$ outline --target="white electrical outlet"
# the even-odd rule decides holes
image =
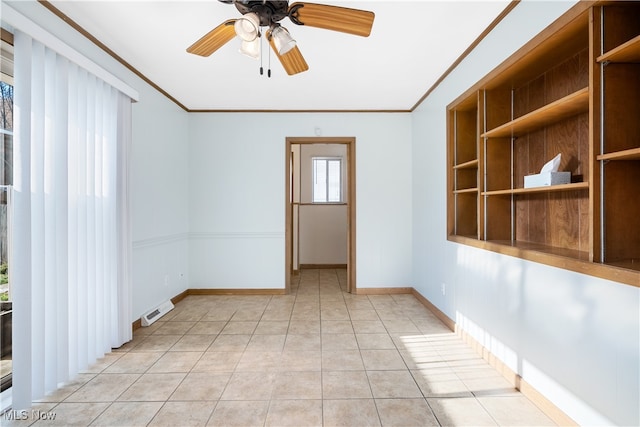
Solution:
[[[442,295],[446,295],[446,284],[444,283],[441,284],[441,289]]]

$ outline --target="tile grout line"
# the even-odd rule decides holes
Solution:
[[[308,405],[299,406],[312,408],[311,412],[301,411],[302,416],[318,416],[317,388],[319,385],[319,416],[322,424],[331,422],[334,417],[345,415],[341,412],[335,412],[339,408],[349,408],[346,413],[355,414],[360,404],[367,408],[366,414],[371,415],[370,421],[375,421],[372,408],[375,408],[378,424],[383,425],[383,418],[388,420],[391,408],[415,408],[415,414],[422,419],[431,419],[435,425],[451,424],[459,415],[449,411],[450,404],[456,407],[477,407],[479,417],[499,425],[504,415],[493,406],[502,405],[501,401],[480,399],[487,396],[513,397],[494,393],[503,391],[501,384],[497,382],[486,382],[493,378],[488,370],[467,353],[468,346],[462,345],[456,338],[440,332],[429,323],[423,313],[414,310],[415,306],[412,300],[392,295],[384,296],[365,296],[368,306],[360,303],[360,299],[347,293],[343,287],[337,270],[324,273],[316,270],[310,274],[298,277],[291,288],[293,300],[272,296],[256,300],[245,297],[228,297],[186,300],[179,313],[145,336],[138,336],[138,342],[101,367],[100,371],[93,373],[79,385],[58,401],[51,401],[53,411],[57,406],[60,411],[71,411],[64,403],[77,404],[79,409],[85,403],[87,408],[97,402],[69,402],[67,399],[91,384],[97,384],[100,377],[106,378],[119,372],[105,372],[116,363],[121,363],[116,370],[127,370],[136,367],[127,364],[139,360],[145,366],[137,372],[123,372],[137,375],[127,387],[112,400],[97,403],[106,405],[98,412],[90,412],[91,419],[85,418],[87,423],[105,422],[118,411],[119,403],[156,403],[148,406],[149,410],[145,414],[147,424],[151,425],[155,422],[166,421],[163,417],[167,415],[178,416],[181,407],[170,402],[192,403],[196,406],[183,405],[183,407],[201,408],[210,412],[201,414],[200,422],[213,423],[225,420],[219,417],[224,414],[221,399],[225,392],[230,389],[234,375],[238,374],[239,363],[251,352],[271,351],[279,340],[262,339],[262,335],[280,335],[284,325],[268,324],[272,321],[288,320],[279,352],[280,358],[275,365],[267,359],[267,370],[261,369],[262,364],[256,364],[261,357],[246,359],[241,372],[274,372],[270,376],[273,382],[269,391],[268,399],[259,405],[263,425],[282,421],[283,411],[289,404],[283,404],[276,398],[278,384],[282,385],[288,396],[281,399],[299,402],[309,401]],[[323,352],[333,348],[336,352],[352,348],[352,344],[347,342],[341,337],[327,341],[322,340],[324,336],[346,332],[347,323],[342,324],[332,323],[343,319],[348,320],[355,342],[362,368],[351,366],[351,361],[356,362],[356,353],[348,354],[348,360],[343,360],[337,354],[326,360],[332,362],[325,367],[342,371],[343,369],[357,371],[363,368],[373,407],[363,402],[369,399],[351,398],[351,394],[339,393],[335,399],[342,402],[338,405],[327,405],[324,383],[328,372],[325,368]],[[195,374],[196,365],[203,361],[209,352],[223,354],[234,347],[240,355],[236,362],[220,365],[217,361],[217,355],[199,370],[207,372],[226,375],[216,379],[215,393],[200,394],[196,400],[183,399],[172,401],[172,397],[180,397],[177,390],[183,385],[194,387],[185,382],[189,376]],[[163,400],[148,401],[152,396],[130,394],[132,400],[122,401],[118,400],[149,374],[160,374],[179,373],[183,375],[172,389]],[[240,318],[248,316],[257,320],[247,339],[226,342],[225,347],[219,347],[220,352],[212,352],[215,343],[222,335],[225,328],[233,322],[233,317],[244,309]],[[318,335],[318,343],[309,341],[307,336],[293,342],[291,358],[286,360],[293,362],[301,357],[296,351],[320,352],[317,356],[313,353],[313,358],[319,358],[319,368],[311,367],[308,363],[292,365],[290,370],[283,362],[288,340],[298,326],[293,323],[301,321],[298,332]],[[234,386],[234,395],[229,395],[228,402],[238,402],[226,408],[245,406],[250,402],[256,379],[247,377],[246,381],[239,382]],[[316,385],[318,375],[314,374],[312,387],[307,379],[303,381],[305,385],[304,390],[317,390],[310,394],[300,394],[297,388],[289,388],[289,381],[297,376],[297,371],[314,370],[319,369],[320,384]],[[152,350],[162,341],[148,342],[151,337],[161,337],[160,328],[168,325],[166,331],[179,330],[183,326],[187,328],[178,333],[177,339],[169,344],[161,351]],[[378,332],[377,325],[362,323],[358,327],[366,328],[362,334],[364,341],[360,342],[354,323],[358,318],[373,317],[374,312],[378,322],[382,325],[384,332]],[[214,327],[220,328],[216,334],[207,334],[212,325],[199,322],[207,322],[207,314],[218,312],[222,321]],[[205,344],[208,339],[188,341],[184,339],[192,335],[212,335],[212,340],[200,350],[179,350],[182,341],[186,348],[196,348],[201,344]],[[390,352],[386,354],[366,351],[394,349],[403,362],[391,365],[379,362],[392,361]],[[411,377],[411,381],[404,379],[404,375],[374,375],[373,371],[384,371],[394,367],[398,368],[390,370],[408,373]],[[138,359],[129,356],[138,353],[150,353],[158,355],[148,366],[144,358]],[[412,385],[419,390],[415,397],[425,403],[426,407],[418,405],[418,401],[410,402],[414,393],[401,387]],[[100,396],[98,389],[87,389],[83,396]],[[188,356],[183,359],[176,353],[190,353],[194,351],[201,352],[198,357]],[[391,332],[389,328],[400,331],[411,330],[417,328],[416,337],[412,337],[413,333]],[[392,343],[365,336],[368,334],[381,334],[379,338],[385,337]],[[396,383],[391,378],[403,378],[396,389],[386,389]],[[191,326],[179,325],[178,322],[191,322],[187,319],[198,316]],[[136,351],[147,342],[151,351]],[[163,367],[159,365],[162,360],[173,353],[177,354],[167,360]],[[338,381],[339,374],[329,385],[343,384]],[[360,312],[357,316],[354,310],[372,310],[372,313]],[[378,399],[374,394],[374,389],[383,392]],[[188,334],[198,326],[200,334]],[[266,334],[258,334],[261,323]],[[165,372],[151,372],[156,366]],[[249,346],[256,338],[260,338],[254,347]],[[317,329],[308,329],[317,321]],[[369,363],[370,371],[365,363],[365,353]],[[440,373],[447,374],[447,378],[441,379]],[[328,319],[323,320],[323,308]],[[400,320],[409,322],[404,324],[393,320]],[[392,406],[395,399],[400,406]],[[216,396],[214,400],[208,400],[209,396]],[[466,402],[459,400],[473,397]],[[234,331],[242,329],[234,325]],[[341,366],[348,361],[350,366]],[[310,313],[316,317],[304,316]],[[196,314],[204,310],[204,315]],[[427,385],[424,389],[419,384]],[[202,403],[199,407],[195,402]],[[317,309],[317,314],[311,313]],[[30,425],[38,422],[34,420]],[[226,369],[224,372],[217,369]],[[364,386],[361,391],[367,390]]]

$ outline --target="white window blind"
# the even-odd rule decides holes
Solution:
[[[14,255],[11,261],[13,304],[13,409],[27,409],[32,402],[67,382],[112,349],[131,339],[131,233],[128,186],[129,153],[131,142],[131,98],[91,73],[21,31],[15,30],[14,217]]]

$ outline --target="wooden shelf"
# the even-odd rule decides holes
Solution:
[[[580,113],[587,112],[589,108],[589,88],[584,88],[580,90],[543,107],[482,134],[481,136],[485,138],[493,138],[519,136],[552,123],[558,122]]]
[[[613,49],[597,58],[597,62],[601,63],[604,62],[629,63],[640,63],[640,35]]]
[[[627,259],[629,260],[624,260],[607,262],[604,264],[617,267],[624,268],[629,270],[640,271],[640,259]]]
[[[457,169],[470,169],[477,168],[479,163],[478,160],[479,159],[475,159],[473,160],[456,165],[452,168]]]
[[[464,189],[454,190],[454,194],[474,193],[477,193],[478,189],[479,188],[468,188]]]
[[[575,183],[528,188],[507,189],[503,190],[497,190],[482,192],[482,196],[506,195],[517,194],[540,193],[544,193],[560,191],[570,191],[588,189],[589,185],[588,182],[581,182]]]
[[[459,240],[461,239],[466,241],[467,240],[471,240],[477,242],[479,241],[477,235],[467,234],[453,234],[449,236],[449,240]]]
[[[573,259],[587,261],[589,260],[589,255],[588,251],[580,251],[571,249],[561,248],[553,246],[524,241],[518,241],[503,240],[499,241],[488,241],[490,242],[526,251],[534,251],[538,253],[566,257]]]
[[[603,161],[606,160],[640,160],[640,147],[631,149],[599,155],[597,156],[597,160]]]

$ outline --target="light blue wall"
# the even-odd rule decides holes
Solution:
[[[188,114],[165,97],[146,85],[142,85],[141,100],[133,106],[133,138],[131,176],[131,191],[133,238],[133,314],[135,318],[185,290],[189,282],[188,253],[188,202],[189,186],[188,163]]]
[[[189,213],[191,238],[190,245],[191,287],[218,287],[283,288],[285,267],[285,138],[315,136],[315,129],[320,128],[323,137],[344,136],[356,138],[356,227],[357,287],[381,287],[410,286],[411,278],[411,118],[408,113],[356,113],[334,114],[239,113],[217,114],[198,113],[190,115]]]
[[[638,405],[640,398],[640,289],[450,242],[446,238],[446,106],[569,8],[573,2],[522,2],[438,87],[412,115],[413,206],[413,286],[512,369],[581,425],[638,425],[640,421]]]

